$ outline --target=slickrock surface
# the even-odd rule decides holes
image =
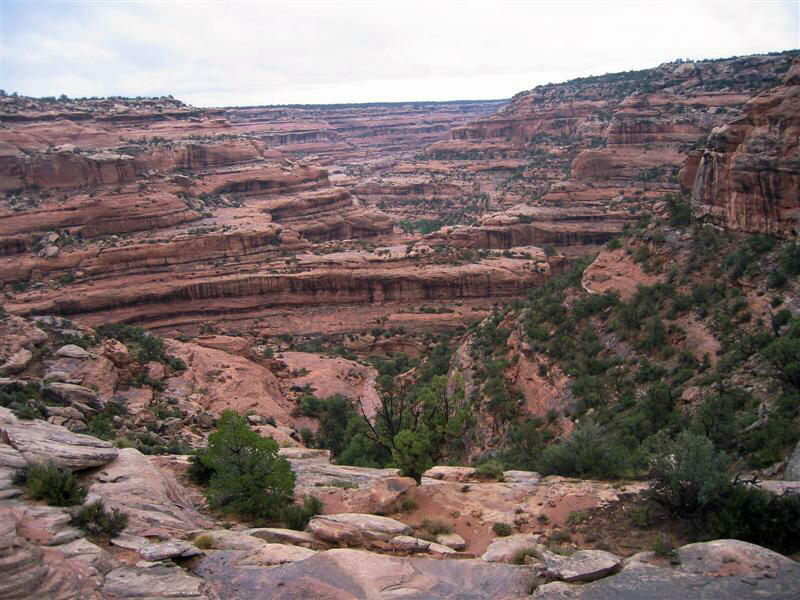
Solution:
[[[473,560],[443,560],[393,557],[356,550],[336,549],[317,554],[300,562],[269,569],[255,569],[235,566],[235,556],[228,553],[216,553],[203,559],[196,570],[202,577],[208,580],[220,596],[232,600],[257,597],[260,590],[270,589],[271,598],[278,600],[296,598],[342,600],[359,598],[379,600],[399,597],[420,600],[478,600],[482,599],[509,600],[524,597],[530,573],[526,568],[507,565],[493,565]]]
[[[89,487],[90,494],[101,497],[107,506],[121,510],[129,514],[129,523],[126,531],[133,534],[162,538],[179,537],[187,532],[210,526],[210,521],[197,512],[186,490],[169,475],[152,464],[147,456],[132,448],[120,449],[118,458],[95,475],[96,482]]]
[[[687,598],[709,599],[718,598],[735,598],[745,600],[764,598],[787,600],[800,594],[800,565],[792,560],[760,547],[735,540],[719,540],[711,542],[694,544],[678,549],[679,564],[673,565],[664,564],[657,566],[634,560],[630,561],[619,574],[584,585],[572,585],[560,582],[546,584],[537,589],[531,597],[543,600],[569,599],[592,600],[637,600]]]

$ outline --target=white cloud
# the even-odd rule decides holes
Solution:
[[[535,85],[588,74],[648,67],[677,58],[708,58],[788,49],[800,46],[798,2],[309,2],[166,2],[22,3],[5,1],[3,5],[3,52],[1,88],[31,95],[133,95],[170,94],[197,105],[337,102],[506,97]]]

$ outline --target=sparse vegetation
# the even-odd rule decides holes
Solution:
[[[13,478],[14,485],[23,488],[27,495],[34,500],[43,500],[52,506],[69,506],[80,504],[86,499],[87,491],[85,487],[80,484],[74,474],[70,471],[48,463],[40,463],[17,471]]]
[[[124,530],[128,523],[128,515],[120,510],[114,509],[110,511],[106,510],[102,500],[97,500],[78,509],[74,514],[71,523],[80,528],[89,535],[98,536],[116,537]]]

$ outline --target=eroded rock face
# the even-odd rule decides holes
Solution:
[[[90,579],[88,570],[82,570],[71,562],[66,560],[61,552],[42,549],[16,533],[17,517],[13,511],[0,507],[0,557],[3,567],[0,571],[0,597],[10,600],[29,598],[45,598],[55,600],[94,600],[99,598]]]
[[[713,130],[699,164],[692,190],[692,210],[696,217],[709,220],[728,229],[790,237],[800,234],[800,85],[800,61],[795,61],[784,77],[781,85],[754,97],[745,106],[742,116]]]

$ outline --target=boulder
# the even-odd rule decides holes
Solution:
[[[117,368],[124,368],[130,364],[131,360],[130,354],[126,346],[120,342],[114,339],[109,339],[104,341],[101,351],[105,357],[112,361]]]
[[[537,534],[514,534],[508,536],[494,539],[490,544],[481,559],[487,562],[511,562],[518,551],[530,548],[540,548],[539,541],[541,537]]]
[[[0,375],[16,374],[24,370],[32,360],[33,355],[31,351],[25,348],[19,348],[19,349],[6,358],[6,359],[0,366]]]
[[[466,544],[464,538],[457,534],[451,533],[449,534],[441,534],[436,537],[437,543],[457,551],[465,550]]]
[[[475,468],[471,467],[457,466],[435,466],[423,473],[423,477],[427,477],[438,480],[458,482],[465,482],[471,480],[475,475]]]
[[[282,564],[299,562],[307,559],[317,554],[316,550],[291,545],[275,543],[266,543],[239,561],[238,565],[259,566],[270,566]]]
[[[58,357],[70,358],[84,360],[92,358],[93,355],[83,348],[73,344],[69,344],[61,347],[55,352],[55,356]]]
[[[418,552],[427,552],[432,543],[429,541],[418,538],[402,535],[404,536],[397,536],[388,541],[393,549],[403,552],[413,553]]]
[[[10,410],[0,407],[0,431],[7,443],[17,450],[29,465],[41,462],[49,462],[61,467],[77,470],[105,465],[117,457],[119,451],[108,442],[91,436],[73,433],[63,427],[39,420],[23,421],[17,419]]]
[[[179,540],[171,540],[164,542],[147,544],[139,549],[139,552],[145,560],[152,561],[156,561],[174,558],[185,558],[199,555],[203,552],[190,542]]]
[[[379,479],[374,482],[370,491],[370,501],[372,505],[372,512],[379,515],[390,514],[396,512],[396,503],[403,496],[414,490],[416,486],[416,482],[413,478],[407,477],[386,477],[388,478]]]
[[[307,529],[316,536],[331,541],[339,542],[339,540],[324,537],[331,529],[336,531],[336,536],[340,536],[343,531],[351,531],[355,539],[359,533],[365,540],[380,540],[387,541],[394,537],[401,535],[409,535],[413,529],[405,524],[390,518],[374,515],[355,513],[342,513],[330,515],[322,515],[312,518]]]
[[[97,392],[83,386],[70,383],[56,382],[46,383],[42,388],[42,394],[45,399],[63,404],[82,405],[87,406],[96,411],[104,409],[104,404],[99,398]]]
[[[780,571],[782,567],[797,565],[794,561],[776,552],[751,543],[732,539],[723,539],[714,541],[690,544],[677,549],[677,556],[680,562],[676,568],[681,571],[700,575],[715,576],[759,576]]]
[[[162,380],[165,376],[165,370],[164,365],[160,363],[155,361],[151,361],[145,365],[145,369],[148,377],[154,380]]]
[[[611,553],[600,550],[581,550],[569,556],[563,556],[544,550],[540,554],[546,566],[548,575],[557,579],[567,582],[587,582],[602,578],[616,571],[622,565],[622,558]]]

